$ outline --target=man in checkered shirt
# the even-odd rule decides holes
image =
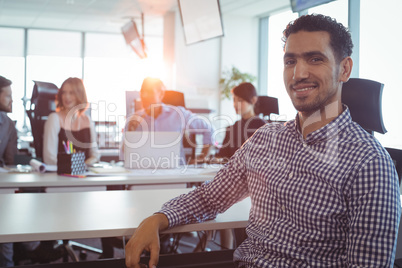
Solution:
[[[252,205],[246,230],[247,238],[234,252],[234,260],[237,267],[392,267],[395,255],[397,235],[401,210],[400,196],[397,173],[389,155],[376,139],[351,120],[348,108],[341,103],[341,85],[349,79],[353,64],[351,57],[353,45],[350,34],[345,27],[329,17],[318,15],[305,15],[290,23],[284,31],[284,81],[286,89],[298,113],[295,119],[284,124],[268,124],[262,127],[244,144],[218,173],[215,178],[187,194],[167,202],[159,212],[144,220],[126,246],[126,267],[137,267],[141,253],[145,249],[151,252],[149,268],[157,264],[159,251],[159,231],[178,225],[209,220],[244,198],[250,196]]]

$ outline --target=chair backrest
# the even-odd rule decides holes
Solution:
[[[52,83],[38,81],[34,81],[34,86],[31,99],[30,104],[29,110],[26,110],[26,112],[30,121],[31,125],[32,134],[34,139],[34,143],[35,153],[37,158],[42,158],[43,146],[43,139],[44,125],[47,119],[48,115],[52,112],[56,110],[56,106],[55,99],[58,91],[58,87]]]
[[[279,116],[279,112],[278,99],[274,97],[266,96],[258,96],[258,99],[254,107],[255,114],[258,115],[263,115],[263,117],[268,116],[269,118],[271,114],[278,114]]]
[[[175,106],[181,106],[185,108],[185,104],[184,93],[182,92],[171,90],[166,90],[164,96],[162,100],[163,103]],[[191,149],[191,153],[189,156],[193,159],[195,159],[196,155],[196,135],[194,134],[190,134],[186,133],[183,137],[183,147],[185,148],[189,148]]]
[[[350,78],[349,81],[343,84],[342,93],[342,102],[348,106],[351,114],[352,120],[356,122],[364,129],[373,135],[373,131],[383,134],[387,132],[383,123],[382,114],[382,93],[384,85],[383,84],[372,80],[356,78]]]
[[[374,132],[378,132],[384,134],[387,132],[384,125],[382,117],[382,93],[384,86],[383,84],[372,80],[356,78],[350,78],[349,81],[343,84],[342,93],[342,102],[348,106],[353,120],[369,133],[374,134]],[[402,166],[402,150],[391,148],[385,148],[388,152],[394,162],[398,174],[399,182],[401,184]]]
[[[164,96],[162,100],[163,103],[168,104],[175,106],[180,106],[185,107],[185,104],[184,93],[182,92],[170,90],[166,90]]]

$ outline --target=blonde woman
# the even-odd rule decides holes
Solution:
[[[56,97],[56,112],[50,114],[45,124],[44,133],[44,138],[43,159],[45,164],[52,165],[57,165],[57,154],[60,152],[65,152],[65,146],[67,146],[68,142],[73,144],[73,148],[76,152],[81,151],[85,153],[85,164],[93,164],[99,160],[99,154],[97,146],[94,125],[89,116],[85,114],[88,104],[85,88],[83,82],[80,78],[70,78],[64,81]]]

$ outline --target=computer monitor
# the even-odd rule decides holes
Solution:
[[[291,0],[291,7],[293,12],[298,12],[323,4],[328,3],[335,0]]]
[[[223,27],[221,15],[220,8],[219,0],[179,0],[178,2],[184,31],[185,39],[187,45],[195,43],[206,40],[212,38],[223,36]]]

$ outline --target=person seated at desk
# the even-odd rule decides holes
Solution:
[[[12,103],[13,103],[11,86],[12,82],[6,78],[0,75],[0,167],[6,165],[14,165],[14,157],[17,153],[17,142],[18,138],[17,133],[14,122],[6,114],[12,112]]]
[[[253,135],[255,131],[266,123],[263,119],[255,115],[254,110],[254,106],[258,99],[256,90],[252,83],[243,82],[231,90],[233,98],[233,103],[236,114],[240,115],[241,119],[237,121],[234,125],[227,127],[224,139],[220,151],[214,156],[217,158],[224,158],[229,159],[240,147],[245,141]]]
[[[174,131],[182,133],[186,131],[203,134],[203,148],[201,154],[196,158],[203,159],[208,155],[212,143],[212,133],[213,129],[210,123],[202,119],[183,107],[164,104],[162,101],[166,88],[162,81],[156,78],[147,77],[143,81],[140,92],[140,96],[143,109],[137,112],[127,120],[125,131]],[[181,154],[182,164],[185,160],[183,146],[182,145]]]
[[[0,166],[7,165],[14,165],[14,157],[17,153],[17,141],[18,137],[14,122],[8,117],[6,113],[11,113],[13,100],[12,97],[12,91],[11,87],[12,81],[0,75]],[[14,243],[0,243],[0,267],[10,267],[14,266],[13,256],[14,258]],[[33,242],[22,242],[18,244],[23,251],[33,256],[38,256],[42,254],[39,240]]]
[[[177,225],[206,221],[214,218],[237,202],[249,196],[252,204],[247,229],[247,237],[234,253],[235,267],[392,267],[395,256],[397,235],[401,212],[400,196],[397,172],[391,157],[374,136],[368,133],[351,119],[349,108],[341,103],[342,84],[349,79],[353,64],[351,56],[353,45],[349,30],[331,17],[315,14],[302,16],[289,23],[284,32],[284,68],[283,75],[286,90],[297,112],[296,118],[284,124],[267,124],[259,129],[243,145],[213,179],[188,193],[175,198],[166,203],[159,212],[145,219],[138,227],[126,246],[126,264],[128,268],[137,267],[143,250],[150,251],[149,268],[157,265],[159,254],[159,232]]]
[[[96,140],[94,125],[91,119],[85,112],[88,106],[87,96],[83,82],[80,78],[70,78],[64,81],[56,97],[56,111],[49,115],[44,127],[43,158],[45,164],[52,165],[57,165],[57,153],[65,153],[64,143],[68,141],[73,142],[73,148],[77,151],[81,151],[85,152],[85,164],[92,164],[99,161],[100,156]]]

